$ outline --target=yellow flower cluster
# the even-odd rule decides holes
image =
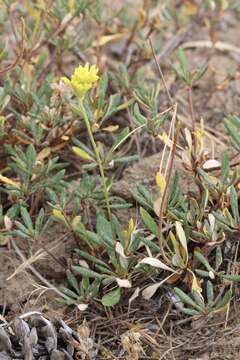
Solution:
[[[63,77],[62,79],[66,85],[71,86],[75,93],[79,98],[83,98],[87,91],[89,91],[92,87],[95,82],[99,79],[99,76],[97,75],[98,71],[97,67],[94,65],[90,67],[88,63],[86,63],[85,66],[79,66],[75,69],[73,74],[70,79]]]

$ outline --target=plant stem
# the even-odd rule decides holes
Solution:
[[[159,215],[159,224],[158,228],[159,236],[158,235],[159,244],[161,251],[159,255],[163,256],[164,260],[168,263],[170,263],[170,262],[164,251],[164,241],[162,232],[163,228],[163,221],[166,209],[168,192],[172,173],[173,169],[174,161],[176,150],[180,129],[180,124],[177,119],[177,103],[174,107],[174,111],[172,119],[172,120],[174,124],[176,120],[175,128],[175,132],[174,136],[173,143],[170,153],[170,161],[168,166],[166,180],[166,184],[162,197]]]
[[[174,104],[174,103],[169,91],[168,87],[165,80],[161,67],[157,59],[154,48],[152,42],[151,38],[149,36],[149,42],[153,56],[154,60],[161,78],[163,84],[170,103],[173,108]]]
[[[84,121],[87,128],[89,138],[94,151],[99,169],[100,174],[102,179],[103,190],[107,208],[108,218],[111,224],[113,237],[115,240],[115,233],[113,229],[112,222],[112,215],[110,207],[109,195],[106,182],[106,178],[104,173],[104,169],[102,160],[100,156],[99,150],[95,141],[92,131],[88,116],[84,107],[83,101],[84,100],[80,99],[80,109],[83,116]]]
[[[193,142],[195,148],[195,136],[194,136],[196,128],[196,119],[193,105],[192,92],[192,88],[190,85],[188,88],[188,100],[189,104],[190,112],[192,123],[192,130]]]

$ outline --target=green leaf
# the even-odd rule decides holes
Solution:
[[[237,224],[239,221],[239,215],[238,200],[238,196],[236,191],[233,185],[230,188],[230,198],[231,208],[234,218]]]
[[[102,246],[103,244],[102,240],[100,236],[94,232],[89,231],[82,228],[82,229],[78,227],[78,229],[76,231],[77,234],[85,241],[89,244],[90,244],[95,247],[98,246]]]
[[[129,135],[129,128],[127,127],[123,129],[116,137],[114,143],[111,148],[109,152],[112,153],[125,141],[126,141]]]
[[[222,263],[223,261],[222,251],[221,246],[217,246],[216,249],[215,264],[215,269],[218,270],[218,269]]]
[[[181,308],[181,311],[187,315],[194,316],[199,314],[199,311],[197,311],[193,309],[185,308]]]
[[[169,192],[169,206],[174,206],[177,202],[178,201],[181,194],[180,188],[179,185],[179,172],[177,171],[175,171],[173,178],[171,182],[171,184]]]
[[[105,307],[110,307],[115,305],[119,302],[121,295],[121,293],[120,288],[117,288],[117,289],[110,292],[104,295],[101,300],[102,305],[107,306]]]
[[[207,296],[208,306],[212,306],[213,305],[214,297],[214,290],[212,282],[209,279],[207,282]]]
[[[104,243],[107,247],[113,248],[114,246],[114,241],[112,237],[112,230],[110,222],[103,216],[100,214],[97,215],[96,229],[99,236],[103,239]]]
[[[96,264],[98,264],[104,267],[110,268],[109,267],[105,262],[104,262],[96,257],[89,254],[79,249],[75,249],[75,252],[79,255],[83,257],[83,258]]]
[[[76,305],[76,300],[71,299],[67,297],[67,296],[62,293],[62,298],[58,298],[57,301],[58,303],[71,306],[72,305]]]
[[[222,214],[215,212],[213,212],[213,214],[217,221],[228,230],[231,231],[232,231],[231,226],[231,225],[228,221]]]
[[[32,170],[34,165],[35,165],[36,159],[36,152],[34,146],[31,144],[30,144],[27,149],[26,153],[27,163],[27,167],[30,172]]]
[[[33,234],[34,233],[34,229],[32,221],[30,216],[29,213],[25,207],[21,207],[21,211],[20,209],[21,215],[25,225],[30,232],[31,233]]]
[[[121,97],[119,94],[113,94],[115,95],[111,95],[108,101],[108,106],[106,111],[101,121],[101,123],[108,119],[109,118],[117,111],[117,107],[120,103]]]
[[[139,156],[137,155],[129,155],[131,156],[127,156],[116,158],[113,159],[113,160],[115,164],[122,164],[120,163],[126,164],[133,163],[131,162],[137,161],[139,160]]]
[[[228,178],[230,170],[229,161],[229,157],[227,152],[225,151],[222,158],[221,169],[221,175],[225,182],[227,178]]]
[[[235,127],[240,128],[240,117],[239,117],[235,115],[229,117],[229,121],[231,121],[231,122]]]
[[[113,276],[113,272],[106,267],[107,266],[105,263],[105,266],[100,265],[96,264],[95,266],[95,270],[99,270],[101,274],[102,272],[103,274]]]
[[[214,270],[210,265],[208,261],[200,252],[196,251],[194,253],[194,257],[201,263],[203,264],[208,271],[213,271],[214,273]]]
[[[218,302],[214,309],[214,310],[218,310],[225,307],[230,301],[232,296],[232,291],[230,288],[224,295],[222,299]]]
[[[123,245],[125,245],[125,237],[123,232],[121,228],[121,226],[117,218],[114,214],[112,214],[112,218],[113,224],[116,234],[118,238],[122,244]]]
[[[129,86],[129,73],[126,65],[122,63],[121,62],[118,68],[119,72],[119,79],[124,87],[129,88],[130,84]]]
[[[229,275],[219,274],[219,276],[227,280],[235,282],[240,282],[240,275]]]
[[[209,190],[206,188],[204,188],[204,193],[202,197],[202,200],[200,205],[200,209],[203,211],[204,211],[208,203],[209,195]]]
[[[138,103],[135,103],[133,109],[133,118],[138,126],[141,125],[146,124],[147,120],[140,112],[139,106]]]
[[[17,220],[15,220],[15,224],[17,228],[18,229],[27,235],[30,236],[31,234],[28,228],[20,222]]]
[[[191,80],[192,83],[197,81],[201,79],[207,71],[208,69],[208,64],[203,64],[205,65],[200,66],[195,72]]]
[[[88,295],[93,298],[94,297],[96,297],[99,291],[99,289],[101,282],[97,279],[95,279],[92,284],[88,287],[87,292]]]
[[[152,208],[147,202],[136,190],[132,190],[131,193],[133,197],[138,203],[147,208],[151,210],[152,210]]]
[[[74,288],[79,295],[80,293],[80,291],[78,282],[76,278],[69,269],[67,269],[66,274],[67,279],[69,283],[72,286],[73,290]]]
[[[77,272],[81,274],[83,276],[84,276],[95,279],[104,279],[102,278],[107,277],[101,274],[99,274],[93,271],[83,267],[77,266],[73,266],[72,269]]]
[[[186,77],[187,73],[188,72],[186,59],[184,49],[181,47],[179,47],[178,50],[178,58],[181,68],[182,71],[185,77]]]
[[[82,280],[81,278],[80,289],[81,295],[84,295],[86,290],[88,289],[89,285],[89,277],[85,276],[83,276]]]
[[[196,274],[202,277],[207,278],[209,277],[209,272],[204,270],[199,269],[195,269]]]
[[[192,293],[193,300],[194,299],[198,306],[199,305],[202,309],[202,311],[205,307],[205,305],[203,297],[198,293],[198,292],[194,291]]]
[[[144,208],[140,207],[140,213],[142,220],[145,225],[154,235],[158,236],[158,227],[156,223],[152,217]]]
[[[99,112],[102,108],[104,104],[104,98],[105,100],[106,93],[108,86],[108,77],[107,72],[104,72],[99,82],[97,94],[98,96],[98,103],[97,107]]]
[[[214,188],[215,188],[215,184],[211,177],[211,176],[208,175],[205,171],[200,168],[197,168],[197,172],[198,172],[200,176],[202,176],[206,183],[210,186]]]
[[[35,223],[35,229],[38,234],[40,234],[42,227],[45,213],[43,208],[40,209],[42,210],[40,210],[36,220]]]
[[[173,292],[179,297],[182,302],[188,305],[193,307],[195,309],[201,311],[202,309],[202,307],[197,304],[196,303],[191,297],[186,294],[180,289],[176,287],[174,287]]]
[[[147,246],[148,246],[152,253],[156,253],[160,252],[160,248],[159,245],[152,241],[148,239],[141,237],[141,242]]]
[[[6,235],[0,233],[0,246],[5,246],[10,240],[10,236]]]
[[[236,223],[232,215],[228,209],[229,208],[225,208],[223,211],[223,214],[226,219],[228,222],[229,226],[232,226],[230,227],[235,228]]]
[[[26,234],[27,233],[20,231],[22,230],[15,230],[14,233],[15,236],[21,237],[26,239],[30,239],[32,237],[30,235]]]
[[[225,119],[224,122],[224,124],[230,136],[230,139],[233,145],[236,149],[238,151],[240,151],[240,139],[239,132],[237,128],[230,119]]]
[[[137,184],[137,189],[140,195],[142,195],[146,201],[147,201],[149,205],[152,205],[153,203],[153,198],[151,194],[146,188],[145,186],[140,183]]]
[[[69,289],[65,287],[61,286],[60,287],[60,291],[65,295],[74,299],[78,300],[79,297],[76,293]]]

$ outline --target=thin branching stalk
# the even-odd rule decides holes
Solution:
[[[192,88],[190,85],[188,88],[188,96],[189,108],[191,117],[192,129],[193,144],[194,154],[195,152],[195,147],[196,143],[195,138],[196,122],[196,118],[193,104],[192,89]]]
[[[159,245],[161,250],[161,254],[166,262],[170,264],[170,262],[164,251],[164,240],[162,232],[163,232],[163,219],[165,211],[167,198],[168,190],[169,185],[173,168],[173,164],[176,151],[178,136],[179,138],[180,126],[179,122],[177,119],[177,104],[174,105],[174,103],[169,91],[160,65],[157,59],[153,45],[150,37],[148,38],[149,42],[155,63],[156,65],[161,79],[170,103],[174,111],[171,124],[176,124],[174,140],[170,154],[170,159],[167,165],[167,169],[166,184],[162,198],[159,215],[159,225],[158,230],[159,236],[158,234]],[[162,165],[161,163],[160,168],[161,170]]]
[[[164,240],[162,232],[163,232],[163,220],[166,209],[166,205],[169,186],[173,169],[174,160],[176,152],[178,138],[179,138],[180,127],[180,123],[176,120],[177,112],[177,105],[176,103],[175,107],[172,120],[174,122],[176,121],[175,131],[173,143],[170,154],[170,158],[166,179],[166,185],[163,193],[159,214],[159,224],[158,229],[159,237],[158,235],[159,244],[161,251],[162,252],[158,255],[162,255],[164,259],[167,263],[171,263],[170,262],[164,251]]]
[[[157,60],[154,48],[150,36],[149,38],[149,42],[153,56],[155,62],[159,73],[164,86],[166,92],[170,103],[172,106],[173,108],[174,104],[173,100],[171,96],[168,88],[164,77],[163,74],[161,67],[158,61]]]
[[[83,103],[83,101],[81,98],[80,103],[80,109],[85,123],[90,141],[94,151],[99,169],[100,174],[102,179],[103,190],[107,209],[108,217],[109,220],[111,224],[113,237],[115,240],[115,233],[112,224],[112,215],[110,205],[109,195],[107,186],[106,181],[103,164],[102,160],[100,156],[99,150],[95,141],[92,131],[88,116]]]

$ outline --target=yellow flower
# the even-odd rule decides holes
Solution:
[[[88,63],[87,62],[84,67],[80,65],[75,69],[73,74],[70,79],[63,77],[62,79],[66,85],[67,85],[71,86],[75,93],[78,97],[83,98],[87,91],[89,91],[92,87],[95,82],[99,79],[99,78],[98,74],[97,76],[98,70],[95,65],[91,66],[90,68]]]

